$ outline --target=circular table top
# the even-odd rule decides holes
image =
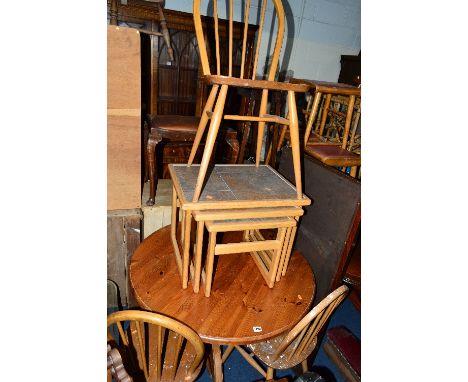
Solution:
[[[141,308],[161,313],[184,322],[198,333],[204,342],[214,344],[246,344],[266,340],[290,329],[309,311],[315,292],[315,281],[312,270],[303,256],[296,250],[292,254],[286,275],[271,289],[267,286],[259,270],[249,254],[236,254],[217,256],[212,289],[210,297],[205,297],[201,287],[199,293],[194,293],[190,281],[187,289],[182,289],[181,281],[176,264],[170,237],[170,226],[166,226],[146,238],[137,248],[131,259],[129,274],[130,284],[136,299]],[[235,237],[239,240],[241,232],[225,233],[225,239],[231,240]]]

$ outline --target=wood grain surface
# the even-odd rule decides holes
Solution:
[[[182,290],[170,236],[170,225],[158,230],[142,242],[133,255],[129,272],[130,284],[140,307],[144,309],[164,314],[182,321],[196,331],[204,342],[214,344],[244,344],[262,341],[289,330],[309,311],[315,292],[315,280],[312,270],[303,256],[297,250],[292,255],[286,275],[270,290],[249,254],[233,254],[219,257],[211,295],[208,299],[201,293],[195,294],[191,287]],[[224,241],[238,239],[241,233],[226,233]],[[256,327],[260,327],[261,331],[254,331]]]

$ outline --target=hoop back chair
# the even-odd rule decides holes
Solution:
[[[257,37],[253,52],[247,52],[246,46],[248,26],[250,13],[250,0],[245,0],[243,45],[240,72],[239,77],[233,77],[233,0],[228,1],[229,27],[228,58],[227,73],[221,73],[221,52],[218,22],[218,0],[213,0],[214,26],[216,53],[216,65],[210,66],[200,12],[201,0],[194,0],[193,5],[194,21],[201,61],[204,81],[212,88],[201,116],[200,122],[188,162],[188,167],[192,164],[209,119],[210,123],[192,202],[197,202],[200,196],[204,182],[210,158],[222,119],[240,121],[258,122],[258,127],[256,151],[256,166],[259,167],[265,123],[276,123],[289,126],[294,157],[295,179],[298,199],[302,198],[302,192],[300,168],[300,147],[295,92],[306,92],[310,86],[303,84],[280,83],[275,81],[284,34],[285,18],[284,8],[280,0],[262,0],[262,5],[260,9],[260,23]],[[230,87],[261,89],[262,93],[258,116],[223,115],[227,93]],[[266,74],[266,80],[255,80],[257,70],[260,47],[265,18],[265,13],[268,1],[272,1],[278,26],[269,68]],[[267,114],[268,92],[275,90],[286,91],[289,114],[286,119],[280,116]],[[246,54],[254,54],[252,75],[251,79],[247,78],[249,74],[245,72]]]
[[[184,324],[174,319],[156,313],[134,310],[127,310],[113,313],[107,317],[108,335],[108,342],[120,351],[125,369],[134,381],[194,381],[201,370],[204,353],[204,345],[197,333]]]
[[[317,336],[332,314],[346,296],[349,290],[346,285],[342,285],[333,291],[318,304],[292,329],[288,333],[280,335],[270,340],[258,343],[247,345],[248,352],[238,345],[229,346],[223,356],[222,361],[224,362],[235,347],[243,357],[250,364],[267,379],[273,379],[273,375],[274,369],[287,369],[302,363],[303,373],[307,372],[307,358],[315,348],[317,344]],[[264,371],[262,367],[251,357],[254,356],[267,366],[267,371]]]

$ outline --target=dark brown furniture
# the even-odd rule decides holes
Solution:
[[[197,130],[200,114],[210,89],[200,79],[201,71],[199,54],[192,14],[165,9],[164,14],[167,28],[169,32],[173,56],[173,60],[165,39],[143,34],[141,38],[142,54],[142,116],[150,115],[149,120],[144,124],[143,134],[144,180],[150,180],[150,196],[146,205],[154,205],[158,171],[163,177],[166,170],[163,164],[174,163],[187,163],[193,138]],[[119,21],[140,24],[145,30],[162,31],[161,18],[156,5],[146,1],[128,0],[127,5],[119,4]],[[221,161],[231,163],[236,160],[239,145],[234,131],[224,129],[223,152],[229,153]],[[234,55],[233,69],[236,74],[240,71],[243,29],[243,24],[235,22],[233,26]],[[202,17],[203,26],[209,30],[207,42],[210,56],[214,55],[214,39],[211,35],[214,30],[214,20],[210,17]],[[241,106],[241,96],[231,91],[228,95],[228,112],[237,113]],[[257,25],[249,25],[247,32],[247,49],[251,51],[257,28]],[[228,34],[227,20],[219,20],[220,39],[226,39]],[[250,53],[245,64],[246,70],[250,73],[252,56]],[[220,66],[224,67],[228,65],[227,59],[222,61]]]
[[[313,269],[316,277],[317,289],[316,297],[318,301],[323,298],[342,283],[342,279],[359,227],[361,218],[360,205],[361,201],[360,190],[360,182],[331,167],[330,167],[311,157],[304,155],[303,159],[304,193],[312,199],[312,205],[304,207],[305,213],[300,222],[296,238],[295,249],[301,251]],[[282,154],[279,171],[288,180],[294,179],[292,160],[290,149],[284,149]]]
[[[360,51],[358,55],[341,55],[341,68],[339,77],[338,82],[348,84],[355,86],[359,86],[361,83],[361,54]]]
[[[291,329],[310,309],[315,292],[315,280],[311,269],[302,255],[296,250],[291,258],[287,274],[271,290],[266,284],[250,255],[246,253],[235,256],[219,256],[211,297],[207,298],[201,293],[194,293],[192,288],[182,289],[180,285],[180,278],[170,237],[170,226],[155,232],[142,242],[133,255],[129,273],[130,280],[136,300],[142,309],[161,313],[181,321],[196,331],[204,342],[212,345],[215,380],[219,381],[222,377],[221,344],[247,344],[265,340]],[[227,241],[242,234],[237,232],[224,235]]]
[[[361,345],[359,339],[346,328],[344,327],[335,327],[328,330],[325,343],[324,344],[324,350],[327,355],[345,377],[346,381],[353,382],[361,382]]]
[[[161,162],[162,177],[166,177],[168,163],[186,163],[190,153],[192,143],[195,137],[200,119],[200,117],[176,115],[157,115],[148,117],[145,123],[149,128],[148,140],[146,146],[145,160],[148,171],[148,175],[150,191],[150,195],[146,205],[154,205],[158,175],[158,162]],[[236,130],[230,129],[223,129],[220,137],[224,138],[221,146],[227,155],[219,159],[223,163],[236,163],[239,149]],[[195,163],[199,163],[199,154],[195,161]],[[156,150],[158,146],[162,146],[160,151]]]
[[[354,247],[351,252],[349,261],[345,269],[345,273],[343,278],[343,282],[347,284],[351,287],[350,299],[356,309],[360,311],[361,305],[361,242],[360,233],[359,231]]]

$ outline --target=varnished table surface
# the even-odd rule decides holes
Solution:
[[[293,327],[310,309],[315,292],[315,281],[312,270],[303,256],[297,251],[293,252],[286,275],[270,290],[249,254],[237,254],[218,256],[211,296],[207,298],[203,293],[194,293],[190,281],[187,289],[182,289],[170,238],[170,226],[166,226],[151,235],[143,241],[132,256],[129,273],[130,283],[137,301],[141,308],[161,313],[182,321],[196,331],[204,342],[215,345],[226,344],[248,344],[271,338]],[[228,239],[239,232],[224,235]],[[261,327],[261,332],[255,332],[253,327]]]

